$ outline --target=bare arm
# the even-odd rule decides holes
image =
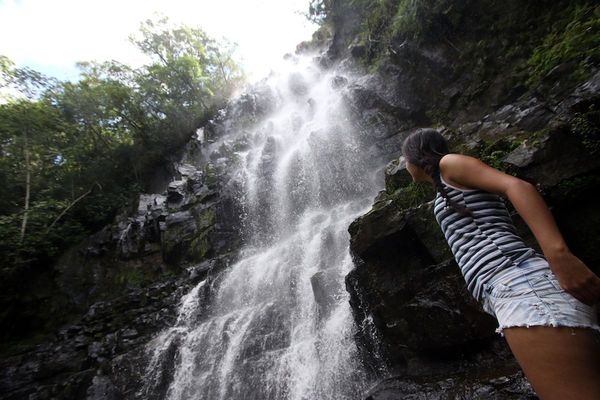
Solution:
[[[571,253],[562,236],[551,213],[542,197],[532,184],[493,168],[476,158],[458,154],[450,154],[443,157],[440,163],[440,170],[444,178],[470,188],[477,188],[502,195],[508,198],[533,233],[549,263],[551,269],[557,277],[562,287],[585,304],[594,304],[600,300],[600,279],[578,258]]]

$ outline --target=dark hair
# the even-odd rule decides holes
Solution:
[[[424,170],[424,172],[432,177],[436,189],[446,201],[447,206],[449,205],[463,216],[472,214],[471,210],[457,203],[450,199],[446,189],[441,181],[439,163],[441,158],[445,155],[450,153],[446,139],[437,131],[433,129],[426,128],[418,130],[409,135],[404,141],[402,147],[402,154],[410,163]]]

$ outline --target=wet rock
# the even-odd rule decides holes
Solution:
[[[397,158],[401,153],[401,147],[404,140],[408,133],[407,131],[400,131],[390,136],[381,139],[373,144],[369,151],[373,153],[373,157],[385,157],[389,159]]]
[[[562,115],[568,114],[574,112],[580,111],[581,106],[586,106],[596,101],[600,93],[600,70],[598,70],[586,81],[581,84],[568,96],[560,101],[554,108],[554,110],[557,114]]]
[[[366,46],[362,44],[354,44],[356,45],[351,45],[349,48],[349,52],[353,58],[358,59],[359,59],[365,56],[366,52]]]
[[[412,177],[408,171],[406,170],[406,166],[404,157],[400,157],[399,159],[395,159],[391,161],[386,165],[385,170],[385,185],[387,193],[394,193],[398,188],[408,186],[412,181]]]
[[[185,198],[185,187],[186,181],[182,180],[176,180],[169,183],[167,190],[167,201],[171,207],[177,208],[182,202]]]
[[[168,215],[165,221],[166,227],[162,239],[162,246],[163,256],[168,263],[177,263],[181,261],[184,253],[189,246],[190,242],[194,239],[197,231],[196,223],[191,211],[181,211]]]
[[[516,103],[506,105],[484,119],[484,121],[494,122],[499,125],[501,129],[505,129],[511,126],[515,126],[527,131],[533,132],[544,128],[555,115],[553,111],[544,103],[534,97],[529,99]]]
[[[134,338],[140,335],[136,329],[128,328],[123,331],[121,335],[124,338]]]
[[[331,307],[335,305],[337,292],[333,289],[339,285],[336,282],[341,278],[336,274],[332,274],[332,272],[328,270],[324,270],[316,273],[310,278],[311,285],[314,297],[317,304],[320,321],[327,318],[331,311]]]
[[[481,122],[483,121],[476,121],[474,122],[466,123],[460,126],[458,129],[465,139],[467,139],[472,135],[476,133],[481,127],[483,123]],[[470,146],[471,148],[474,146]]]
[[[348,79],[342,76],[338,75],[336,75],[331,81],[331,86],[335,89],[337,89],[346,86],[348,82]]]
[[[355,220],[349,227],[351,238],[350,248],[357,267],[346,276],[346,285],[357,324],[361,330],[358,335],[359,343],[366,348],[365,353],[374,353],[369,347],[372,335],[364,321],[370,320],[377,333],[379,351],[390,365],[400,365],[415,357],[420,358],[447,353],[451,358],[454,353],[470,348],[476,343],[488,340],[494,335],[495,320],[484,312],[465,287],[464,281],[433,215],[432,201],[413,209],[399,210],[390,201]]]
[[[483,398],[493,400],[510,400],[518,398],[524,400],[537,400],[538,398],[521,372],[505,375],[489,377],[480,372],[476,378],[462,375],[418,377],[394,377],[386,379],[379,383],[366,394],[364,400],[396,400],[400,399],[423,400],[446,400]]]
[[[55,398],[69,400],[89,398],[129,398],[125,393],[140,380],[139,366],[143,365],[146,354],[141,345],[149,341],[154,334],[163,327],[172,325],[175,311],[182,294],[191,288],[188,278],[158,283],[143,289],[133,290],[122,297],[111,301],[104,301],[94,304],[80,321],[60,330],[53,340],[22,354],[0,360],[0,397],[8,399],[20,399],[27,395],[33,398]],[[124,387],[117,387],[115,377],[131,379]],[[101,375],[96,374],[97,370],[103,371]],[[88,343],[87,348],[81,346]]]
[[[97,257],[101,256],[110,250],[112,243],[111,244],[112,234],[111,230],[108,226],[103,228],[99,231],[88,238],[80,251],[82,255],[87,256]]]
[[[92,380],[92,385],[88,388],[86,400],[119,400],[123,398],[117,390],[113,383],[108,377],[101,375],[95,375]]]
[[[567,126],[563,124],[558,124],[538,134],[535,140],[527,140],[505,157],[504,162],[517,168],[519,175],[526,179],[537,183],[546,188],[553,188],[562,181],[600,169],[600,159],[590,152],[578,137],[572,134]]]

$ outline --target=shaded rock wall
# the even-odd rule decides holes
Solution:
[[[488,32],[484,22],[495,19],[494,13],[475,6],[467,20],[476,25],[449,41],[391,41],[375,72],[359,62],[370,52],[368,44],[356,40],[362,14],[351,9],[335,15],[336,26],[329,50],[318,58],[323,67],[341,66],[363,76],[345,87],[345,101],[355,124],[374,157],[389,156],[385,189],[375,198],[373,209],[350,225],[351,247],[356,267],[346,278],[364,359],[373,366],[373,374],[389,377],[365,396],[370,399],[413,398],[536,398],[503,340],[493,334],[494,320],[483,312],[467,292],[431,212],[431,193],[409,185],[398,158],[402,141],[415,127],[436,126],[449,138],[455,150],[483,158],[489,164],[538,183],[573,251],[591,266],[600,265],[596,247],[600,218],[593,196],[600,187],[598,156],[600,89],[600,74],[577,83],[561,79],[567,65],[545,77],[541,85],[532,91],[511,74],[515,64],[528,50],[526,46],[508,56],[503,56],[517,42],[497,25]],[[235,178],[222,175],[235,152],[247,148],[243,124],[251,124],[273,108],[274,96],[259,85],[215,117],[202,131],[204,143],[212,147],[207,156],[196,140],[190,143],[183,160],[173,167],[172,177],[165,192],[141,195],[138,208],[124,212],[114,223],[65,254],[47,280],[42,301],[55,297],[53,315],[72,313],[63,327],[40,340],[5,342],[0,388],[1,398],[125,399],[139,381],[144,353],[142,346],[157,331],[172,324],[177,300],[200,278],[213,282],[231,262],[243,238],[243,210],[237,209]],[[311,282],[319,298],[319,312],[328,312],[327,276],[316,276]],[[219,141],[222,133],[234,128],[241,133],[236,143]],[[527,227],[514,215],[519,231],[535,246]],[[480,35],[486,55],[469,46]],[[510,11],[515,13],[523,2],[510,2]],[[305,91],[302,81],[293,82],[294,90]],[[349,81],[340,75],[337,85],[346,86]],[[545,2],[530,2],[527,7],[543,7]],[[210,283],[203,298],[210,302]],[[229,126],[229,120],[239,121],[240,126]],[[269,154],[264,155],[264,164],[268,167]]]
[[[435,40],[390,42],[387,50],[380,53],[377,72],[363,70],[364,76],[352,91],[348,100],[356,123],[372,146],[374,153],[389,155],[390,163],[381,173],[386,175],[386,187],[374,200],[373,209],[350,224],[351,248],[356,268],[347,275],[346,282],[359,332],[357,336],[364,358],[378,376],[390,376],[367,395],[368,399],[430,398],[439,399],[484,397],[497,399],[536,398],[503,340],[494,333],[496,322],[471,298],[433,215],[431,201],[433,193],[411,183],[398,158],[403,139],[418,127],[435,127],[447,137],[455,151],[479,157],[488,164],[536,184],[549,205],[571,250],[599,274],[600,270],[594,243],[600,235],[598,211],[594,209],[593,198],[600,188],[600,165],[597,158],[600,139],[600,122],[597,111],[600,106],[600,72],[597,65],[588,65],[590,72],[584,80],[573,80],[565,64],[561,73],[551,72],[535,87],[526,87],[523,78],[514,75],[517,66],[541,38],[522,43],[510,42],[520,34],[494,25],[496,39],[481,31],[481,48],[496,46],[495,52],[510,50],[510,46],[520,46],[512,55],[498,54],[501,64],[490,54],[479,54],[470,46],[472,35],[483,27],[471,26],[453,38],[453,43]],[[361,71],[369,46],[359,39],[360,24],[352,31],[345,26],[335,34],[330,53],[338,55],[337,62]],[[532,247],[539,249],[530,230],[509,205],[518,231]],[[542,17],[529,20],[532,30],[543,32]],[[538,3],[522,6],[526,18]],[[511,2],[508,8],[514,13],[521,5]],[[473,9],[470,18],[483,10]]]
[[[386,168],[388,188],[376,198],[372,210],[350,224],[351,246],[356,268],[345,277],[357,323],[362,329],[357,338],[364,350],[362,354],[374,364],[383,359],[389,373],[398,374],[399,378],[384,381],[370,394],[372,399],[401,398],[418,393],[425,398],[448,399],[460,393],[468,398],[481,390],[493,398],[508,398],[534,396],[503,341],[495,336],[496,321],[484,312],[465,289],[464,281],[433,216],[431,197],[421,198],[422,204],[416,207],[407,206],[406,199],[419,185],[402,183],[407,172],[399,167],[396,159]],[[600,214],[594,207],[593,194],[599,191],[600,166],[595,153],[574,131],[572,120],[580,107],[587,109],[598,102],[598,93],[591,90],[582,95],[582,88],[592,88],[600,77],[598,73],[576,89],[569,98],[580,96],[571,106],[538,123],[535,135],[527,135],[518,124],[527,115],[518,104],[504,107],[482,121],[475,122],[476,130],[465,133],[466,126],[444,131],[454,145],[483,158],[487,156],[489,162],[524,179],[535,182],[550,205],[568,244],[596,273],[600,273],[594,243],[600,235],[597,223]],[[520,233],[532,247],[539,249],[527,225],[514,213],[515,223]],[[458,392],[444,392],[442,384],[432,371],[447,373],[447,386],[459,385]],[[474,373],[481,370],[481,364],[468,366],[473,357],[492,365],[485,378]],[[486,383],[489,376],[508,384],[497,386]],[[456,370],[471,370],[473,375],[455,375]],[[487,140],[492,140],[499,148],[490,152]],[[504,360],[496,363],[499,353],[506,355]],[[558,111],[564,99],[552,106]]]
[[[3,342],[0,379],[0,397],[4,399],[126,399],[139,387],[148,355],[145,346],[162,328],[174,326],[180,298],[201,280],[207,281],[198,297],[203,303],[209,306],[214,283],[234,260],[244,239],[243,212],[235,179],[226,173],[234,150],[244,149],[244,135],[236,142],[213,146],[229,128],[226,115],[240,113],[237,129],[254,122],[259,114],[269,111],[270,98],[258,89],[242,97],[215,116],[184,149],[181,159],[171,167],[171,177],[162,193],[140,194],[138,204],[132,209],[126,209],[109,225],[65,253],[52,268],[44,295],[54,308],[45,308],[46,315],[27,315],[23,318],[56,319],[51,326],[31,330],[36,336],[10,336]]]

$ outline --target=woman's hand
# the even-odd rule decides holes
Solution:
[[[446,154],[440,161],[440,171],[444,176],[461,185],[473,188],[478,188],[507,197],[533,233],[559,282],[561,287],[585,304],[592,305],[600,301],[600,278],[593,273],[584,263],[570,252],[560,232],[552,215],[543,198],[532,184],[497,170],[473,157],[456,154]]]
[[[581,260],[569,251],[565,251],[557,254],[553,254],[547,257],[551,269],[556,276],[562,288],[584,303],[590,305],[600,302],[600,278],[593,273]]]

